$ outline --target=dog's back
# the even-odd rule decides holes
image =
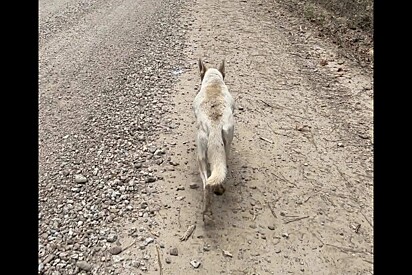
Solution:
[[[224,63],[217,69],[211,68],[207,70],[203,63],[200,59],[199,64],[202,82],[201,88],[194,101],[193,106],[197,121],[197,126],[198,130],[197,137],[197,147],[199,167],[205,190],[205,208],[208,208],[208,202],[207,194],[209,189],[218,195],[222,195],[225,190],[223,186],[227,171],[227,160],[231,143],[233,138],[234,124],[233,112],[234,108],[234,101],[228,90],[224,82]],[[208,164],[210,167],[211,174],[208,178],[207,169]]]

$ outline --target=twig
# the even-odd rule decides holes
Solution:
[[[181,207],[177,208],[178,212],[178,220],[179,228],[181,228],[180,217],[180,208]]]
[[[312,196],[314,196],[315,194],[309,195],[308,198],[303,203],[306,203]],[[317,193],[316,193],[317,194]]]
[[[135,238],[129,245],[122,249],[122,251],[124,251],[133,245],[136,241]]]
[[[163,270],[161,261],[160,257],[160,253],[159,250],[158,245],[156,245],[157,257],[158,258],[159,272],[160,275],[163,275]]]
[[[186,241],[191,235],[196,227],[196,225],[194,224],[190,226],[189,226],[185,233],[180,237],[180,241]]]
[[[254,209],[253,214],[253,218],[252,219],[253,221],[256,220],[256,212]]]
[[[373,225],[372,224],[368,219],[363,213],[361,210],[359,211],[365,219],[370,225],[373,229]]]
[[[266,105],[269,107],[273,108],[273,106],[265,101],[263,100],[259,100],[261,101]]]
[[[288,223],[304,219],[310,217],[308,216],[303,216],[305,217],[301,217],[289,220],[284,222],[285,224],[289,224]]]
[[[273,208],[271,206],[269,202],[267,202],[267,204],[273,216],[277,219],[277,217],[276,213],[275,213]]]
[[[277,179],[282,180],[294,186],[295,187],[296,187],[298,186],[294,183],[286,179],[283,175],[283,174],[280,173],[280,174],[282,177],[279,176],[273,173],[270,174],[274,175]]]
[[[369,252],[361,251],[362,250],[357,250],[350,248],[342,247],[335,245],[331,244],[327,244],[327,242],[325,245],[331,246],[336,248],[346,253],[346,252],[359,253],[366,254],[370,254]]]
[[[369,260],[365,259],[362,258],[362,260],[368,263],[373,264],[373,262]]]
[[[260,136],[259,138],[263,140],[272,144],[273,144],[273,141],[270,140],[266,138]]]
[[[270,123],[266,123],[269,128],[271,129],[272,133],[279,135],[285,136],[291,138],[292,138],[292,137],[286,134],[280,133],[279,133],[275,131],[274,130],[269,124]]]

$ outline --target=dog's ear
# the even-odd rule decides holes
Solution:
[[[206,72],[207,69],[205,65],[201,59],[200,57],[198,62],[200,74],[201,80],[202,81]]]
[[[220,65],[218,69],[221,73],[223,77],[224,80],[225,76],[225,59],[223,59],[221,64]]]

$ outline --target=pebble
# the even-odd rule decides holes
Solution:
[[[118,255],[113,255],[113,257],[112,258],[114,263],[117,263],[123,261],[124,259],[122,256]]]
[[[92,265],[84,261],[79,261],[76,263],[77,267],[79,267],[81,269],[86,271],[90,271],[92,269]]]
[[[87,182],[87,178],[84,176],[80,174],[76,174],[78,175],[75,175],[75,182],[79,184],[83,184]]]
[[[195,268],[198,268],[200,266],[201,262],[196,260],[192,260],[191,262],[190,260],[190,264]]]
[[[196,189],[199,188],[199,184],[196,183],[192,183],[188,186],[192,189]]]
[[[178,249],[176,247],[172,247],[174,248],[171,248],[169,252],[171,254],[169,255],[178,256]]]
[[[117,239],[118,238],[116,234],[109,234],[107,238],[105,239],[110,243],[112,243],[116,241]]]
[[[131,263],[131,266],[137,268],[141,267],[140,266],[140,262],[138,261],[133,260]]]
[[[144,245],[146,246],[154,241],[154,239],[150,237],[148,237],[145,241]]]
[[[170,164],[174,166],[178,166],[180,164],[174,161],[170,161]]]
[[[155,182],[157,179],[154,177],[149,177],[147,178],[146,179],[147,184],[148,183]]]
[[[223,250],[223,255],[231,258],[234,256],[228,251]]]
[[[115,247],[111,247],[109,250],[109,251],[112,255],[116,255],[122,252],[122,248],[119,246],[113,246]]]

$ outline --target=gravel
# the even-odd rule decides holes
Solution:
[[[120,238],[115,232],[124,224],[137,220],[144,226],[156,226],[155,217],[162,205],[158,196],[158,186],[162,178],[158,166],[169,166],[168,144],[163,144],[158,138],[160,132],[168,132],[173,127],[168,118],[170,96],[173,92],[172,86],[177,77],[170,73],[177,68],[186,69],[181,63],[184,31],[179,25],[179,8],[183,1],[165,1],[152,1],[148,4],[126,2],[131,7],[118,9],[93,1],[87,4],[87,11],[92,12],[96,5],[109,14],[114,13],[113,22],[95,14],[92,18],[97,21],[82,20],[86,8],[73,3],[53,12],[42,9],[39,20],[40,35],[39,42],[39,223],[38,269],[45,274],[74,274],[78,268],[90,272],[93,263],[112,261],[107,252],[115,255],[121,252],[121,246],[108,247]],[[146,229],[135,233],[143,239],[143,244],[147,245],[155,241]],[[79,33],[72,33],[74,26]],[[98,274],[110,273],[99,270]]]

